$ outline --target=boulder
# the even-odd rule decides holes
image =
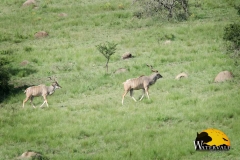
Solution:
[[[21,66],[25,66],[30,62],[26,60],[22,61],[20,64]]]
[[[24,2],[22,6],[26,7],[27,6],[32,6],[30,5],[36,6],[36,1],[34,0],[28,0]]]
[[[131,53],[129,52],[127,52],[122,55],[122,59],[126,59],[131,58],[133,57]]]
[[[166,45],[170,44],[171,42],[171,40],[167,40],[163,43]]]
[[[184,72],[183,72],[179,74],[174,78],[178,80],[182,78],[188,78],[188,75]]]
[[[34,37],[37,38],[41,38],[49,36],[48,35],[48,33],[44,31],[40,31],[36,33],[35,33]]]
[[[217,73],[219,74],[215,77],[214,82],[224,82],[224,81],[233,79],[233,74],[229,71],[223,71],[219,73]]]
[[[39,153],[31,151],[26,151],[28,152],[24,152],[20,157],[19,155],[18,159],[24,159],[35,158],[33,159],[37,158],[35,159],[42,158],[44,157]]]

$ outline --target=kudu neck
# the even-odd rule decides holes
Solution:
[[[154,84],[157,80],[157,73],[152,73],[154,74],[150,75],[150,85]]]
[[[51,94],[49,95],[53,94],[56,88],[56,86],[52,85],[48,87],[48,94]]]

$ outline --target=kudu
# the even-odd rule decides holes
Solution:
[[[146,65],[149,67],[150,67],[152,72],[155,72],[152,75],[148,76],[141,76],[137,78],[129,79],[124,82],[123,81],[124,87],[124,93],[122,97],[122,106],[123,104],[125,95],[130,91],[130,95],[135,102],[136,102],[136,100],[133,96],[133,90],[137,90],[142,89],[143,91],[143,93],[140,99],[140,101],[142,100],[146,92],[148,98],[149,100],[149,87],[155,83],[159,78],[163,78],[162,77],[158,72],[157,70],[153,70],[152,66],[150,65]]]
[[[57,89],[62,88],[54,78],[54,81],[51,86],[47,86],[43,84],[37,86],[33,86],[28,88],[23,92],[26,93],[26,97],[24,101],[23,99],[23,106],[22,106],[24,109],[24,105],[30,98],[31,105],[34,107],[32,108],[36,108],[33,103],[33,98],[35,97],[42,96],[44,100],[43,104],[39,107],[42,107],[46,102],[47,108],[48,106],[47,97],[48,95],[52,95],[55,91]],[[49,76],[50,80],[52,80],[51,76],[50,78]]]

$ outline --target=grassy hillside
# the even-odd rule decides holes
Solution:
[[[139,19],[132,15],[140,10],[136,2],[132,5],[132,0],[90,0],[72,1],[55,0],[37,1],[37,8],[27,7],[22,7],[24,1],[14,0],[2,0],[0,7],[0,56],[8,59],[11,63],[7,66],[12,75],[11,82],[15,87],[12,93],[0,104],[0,159],[13,159],[29,149],[40,152],[51,160],[108,159],[190,159],[212,159],[238,159],[240,155],[239,151],[240,142],[239,138],[240,90],[240,61],[226,53],[225,43],[222,38],[226,25],[240,21],[237,11],[233,6],[238,2],[233,0],[190,1],[190,17],[188,21],[180,22],[170,22],[147,17]],[[145,64],[152,64],[164,77],[150,87],[150,101],[146,97],[140,102],[135,102],[127,95],[122,107],[121,102],[123,87],[122,83],[127,79],[152,74]],[[208,128],[216,128],[226,133],[231,142],[231,150],[226,152],[196,152],[193,143],[198,133]],[[62,88],[48,97],[49,107],[33,109],[29,102],[22,109],[22,102],[25,97],[23,92],[26,86],[43,84],[50,85],[49,76],[55,76]],[[108,75],[105,68],[106,59],[96,50],[96,45],[107,41],[117,43],[117,51],[110,59]],[[215,76],[222,70],[230,70],[234,75],[234,79],[223,83],[213,83]],[[37,39],[33,37],[35,33],[43,30],[49,33],[49,37]],[[189,78],[178,81],[173,78],[182,71],[188,73]],[[128,51],[136,57],[128,60],[121,60],[121,55]],[[34,98],[34,102],[39,108],[43,101],[42,97]],[[119,68],[126,68],[128,72],[117,74],[113,73]],[[135,98],[140,97],[142,91],[134,91]],[[170,44],[165,44],[168,37],[172,37]],[[67,13],[65,17],[58,16],[61,13]]]

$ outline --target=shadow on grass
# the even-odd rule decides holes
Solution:
[[[24,77],[32,74],[37,72],[37,70],[33,69],[25,69],[27,68],[22,69],[10,68],[12,69],[7,69],[8,74],[2,75],[0,75],[1,81],[0,88],[1,86],[0,95],[0,103],[1,103],[8,98],[12,96],[16,95],[20,93],[23,93],[25,89],[33,85],[26,85],[26,83],[24,82],[20,84],[20,83],[13,82],[9,83],[10,80],[10,76],[14,75],[20,77]]]
[[[25,89],[33,85],[24,85],[16,87],[15,87],[12,85],[7,86],[9,87],[9,90],[2,93],[2,90],[0,93],[1,94],[0,97],[0,103],[1,103],[5,100],[12,96],[16,96],[15,95],[24,93]]]

